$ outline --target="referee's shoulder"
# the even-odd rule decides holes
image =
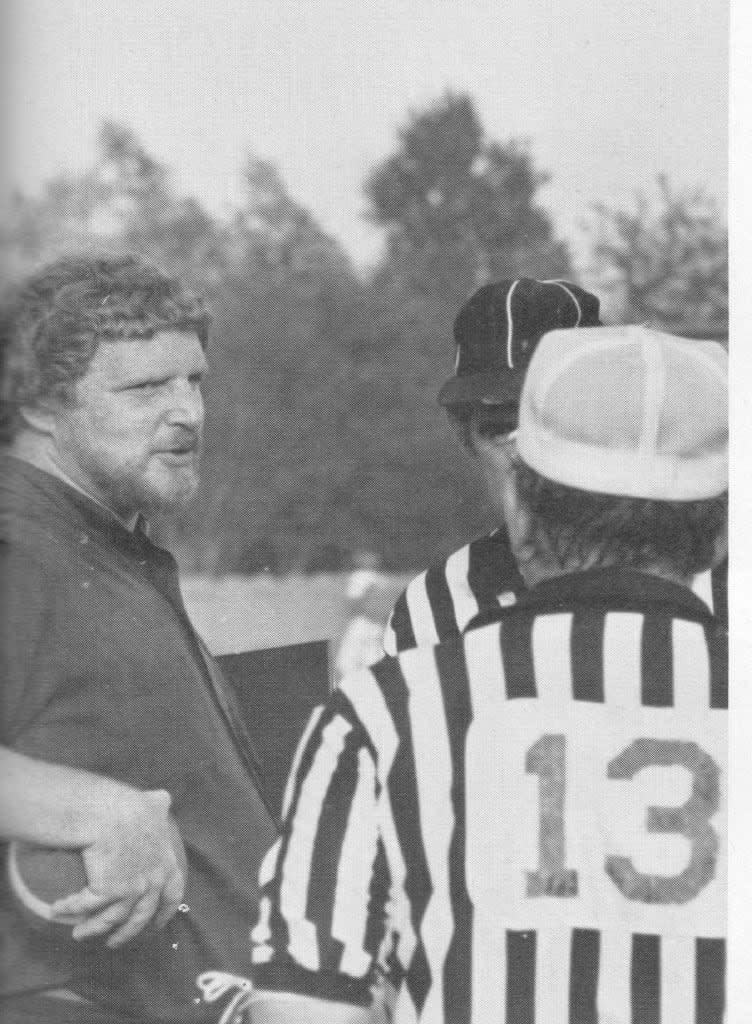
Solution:
[[[425,586],[427,577],[431,575],[442,574],[446,576],[450,562],[459,562],[471,565],[473,560],[485,561],[485,557],[506,541],[506,535],[496,528],[490,532],[476,537],[454,550],[430,563],[427,567],[412,578],[403,591],[398,600],[414,595]]]

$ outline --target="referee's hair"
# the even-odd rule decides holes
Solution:
[[[716,562],[719,541],[724,537],[727,523],[727,493],[714,498],[692,501],[667,501],[617,496],[580,490],[548,480],[520,461],[515,461],[518,500],[529,512],[532,544],[538,530],[562,566],[618,566],[646,570],[663,567],[686,579],[708,569]]]

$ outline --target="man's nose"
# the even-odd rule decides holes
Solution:
[[[175,382],[171,395],[171,399],[168,411],[168,419],[171,424],[183,426],[192,429],[198,429],[202,426],[204,417],[204,403],[199,383],[186,379]]]

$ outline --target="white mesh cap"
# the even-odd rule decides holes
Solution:
[[[543,337],[528,368],[520,403],[517,449],[522,460],[533,470],[550,480],[587,491],[668,501],[689,501],[715,497],[728,489],[728,356],[719,343],[684,339],[637,326],[557,330]]]

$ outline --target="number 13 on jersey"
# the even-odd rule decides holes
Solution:
[[[506,702],[503,715],[489,715],[471,725],[466,742],[468,890],[477,912],[485,906],[505,907],[506,928],[534,928],[558,922],[577,928],[626,928],[633,932],[713,936],[725,935],[726,851],[726,748],[725,715],[703,714],[693,721],[671,709],[641,708],[619,714],[603,705],[572,702],[556,710],[535,700]]]

